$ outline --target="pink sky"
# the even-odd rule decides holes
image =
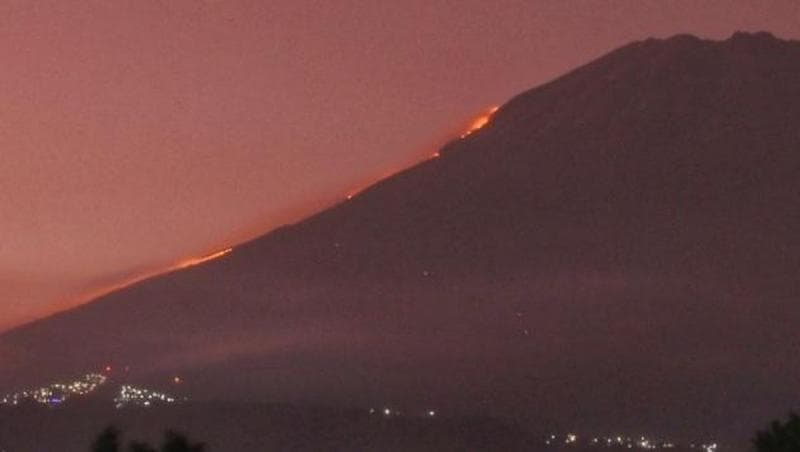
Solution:
[[[0,4],[0,156],[0,329],[81,302],[87,294],[137,274],[148,273],[184,259],[222,249],[314,211],[383,174],[408,165],[433,152],[436,144],[458,132],[473,115],[630,41],[685,32],[722,40],[737,30],[766,30],[784,38],[800,38],[800,1],[704,1],[436,1],[358,2],[149,0],[109,1],[16,0]]]

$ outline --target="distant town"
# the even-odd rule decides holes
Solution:
[[[107,374],[99,373],[89,373],[68,381],[58,382],[32,389],[28,389],[5,395],[0,398],[0,406],[17,406],[32,403],[53,407],[61,405],[71,399],[87,396],[95,392],[101,387],[110,382],[110,378]],[[142,388],[127,384],[120,384],[113,399],[114,406],[119,409],[131,406],[148,407],[159,404],[171,404],[180,401],[189,401],[185,397],[180,399],[170,394],[146,388]],[[180,382],[179,377],[175,377],[175,384]]]
[[[113,380],[110,375],[112,370],[110,366],[104,368],[104,373],[92,372],[70,380],[52,383],[41,387],[23,390],[0,397],[0,406],[14,407],[29,404],[36,404],[48,407],[57,407],[70,400],[88,396],[109,385]],[[700,452],[717,452],[720,446],[714,441],[705,441],[686,444],[682,444],[663,438],[619,434],[596,436],[569,433],[547,435],[543,440],[544,445],[555,450],[566,448],[595,448],[602,447],[647,450],[666,449],[696,449]],[[190,401],[188,397],[180,397],[158,390],[120,383],[113,392],[113,405],[117,410],[131,407],[146,408],[173,404]],[[433,418],[439,416],[439,412],[432,408],[409,414],[387,406],[380,408],[371,407],[367,411],[369,415],[390,418],[412,417]],[[181,377],[175,376],[172,380],[173,385],[182,383]]]
[[[697,443],[681,444],[666,439],[652,438],[645,436],[612,435],[596,436],[582,436],[575,433],[567,433],[562,435],[551,434],[546,438],[545,444],[554,448],[560,448],[564,446],[578,447],[582,448],[589,447],[609,447],[647,450],[685,448],[694,449],[704,452],[715,452],[719,450],[719,445],[715,442],[710,441]]]

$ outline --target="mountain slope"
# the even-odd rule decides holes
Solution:
[[[315,216],[242,245],[224,257],[201,266],[157,277],[101,298],[85,306],[17,329],[0,337],[3,366],[0,388],[45,375],[75,373],[110,362],[132,367],[132,378],[157,380],[176,373],[186,374],[187,390],[208,398],[308,399],[365,406],[392,403],[415,409],[475,410],[499,413],[530,422],[554,421],[591,428],[645,428],[682,434],[749,433],[755,424],[795,406],[797,397],[800,243],[800,177],[800,44],[761,34],[738,34],[721,43],[684,36],[632,43],[543,86],[517,96],[499,109],[488,126],[443,148],[440,157],[404,171]]]

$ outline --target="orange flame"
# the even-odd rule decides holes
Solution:
[[[232,252],[233,248],[227,248],[220,251],[198,257],[190,258],[180,261],[164,268],[145,270],[132,275],[121,281],[96,288],[86,291],[66,303],[62,302],[54,303],[47,309],[48,315],[78,304],[83,304],[105,295],[130,286],[147,279],[163,274],[183,269],[219,258]]]
[[[166,271],[181,269],[196,265],[212,260],[219,258],[231,252],[232,252],[232,248],[227,248],[220,251],[215,252],[204,256],[199,257],[189,258],[179,262]]]
[[[466,130],[460,134],[460,138],[464,138],[487,125],[491,120],[493,115],[499,108],[499,106],[493,106],[472,120]],[[374,177],[352,189],[345,194],[345,200],[351,200],[357,196],[366,189],[379,182],[396,174],[404,168],[397,169],[384,172],[377,177]],[[439,151],[435,151],[420,160],[423,161],[439,158],[441,155]],[[411,164],[421,163],[419,159]]]
[[[499,108],[499,106],[494,106],[479,116],[472,121],[467,129],[460,136],[460,138],[464,138],[482,128],[489,123],[492,118],[494,114]]]

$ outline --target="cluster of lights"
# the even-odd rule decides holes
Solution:
[[[83,396],[91,393],[99,386],[106,382],[107,377],[101,374],[93,373],[89,373],[78,379],[67,382],[58,382],[47,386],[6,395],[0,398],[0,405],[8,405],[15,406],[24,401],[32,401],[49,406],[58,405],[75,396]]]
[[[119,409],[128,406],[149,407],[156,404],[171,404],[176,402],[176,398],[167,394],[147,389],[139,388],[128,385],[124,385],[120,387],[120,392],[114,399],[115,407]]]
[[[393,409],[388,407],[385,407],[381,409],[371,408],[369,410],[369,414],[373,415],[378,414],[382,415],[385,417],[397,417],[402,416],[402,413],[398,410]],[[424,417],[432,418],[437,416],[437,412],[433,409],[429,409],[422,414],[423,418]]]
[[[637,438],[620,435],[615,436],[593,437],[588,440],[588,444],[599,446],[615,447],[631,449],[642,449],[646,450],[661,449],[671,449],[677,447],[674,442],[663,440],[658,440],[641,436]],[[558,445],[575,445],[579,444],[578,435],[574,433],[568,433],[562,437],[555,435],[551,435],[545,440],[545,444],[553,446]],[[718,448],[717,443],[707,443],[697,444],[693,443],[688,446],[693,449],[698,448],[703,450],[703,452],[715,452]]]
[[[88,395],[107,382],[109,377],[99,373],[89,373],[75,380],[66,382],[59,382],[38,388],[21,391],[0,397],[0,406],[17,406],[24,402],[29,401],[49,406],[60,405],[70,398]],[[117,408],[122,408],[129,405],[147,407],[156,404],[169,404],[177,402],[176,398],[170,395],[152,390],[139,388],[128,385],[122,385],[113,401]],[[172,379],[173,384],[180,385],[183,381],[178,375]],[[106,365],[105,372],[110,374],[112,367]]]

